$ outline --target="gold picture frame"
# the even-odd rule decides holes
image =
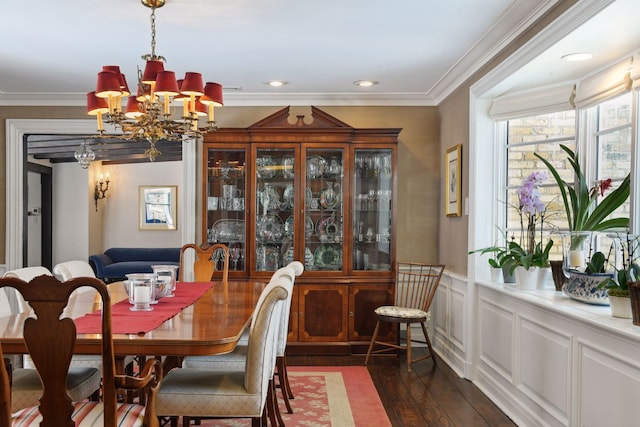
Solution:
[[[139,186],[139,229],[150,231],[170,231],[177,230],[177,186],[166,185],[162,186]]]
[[[445,190],[446,200],[446,216],[461,216],[462,212],[461,197],[461,164],[462,160],[461,156],[462,146],[459,144],[449,148],[446,152],[445,160],[446,166],[446,186]]]

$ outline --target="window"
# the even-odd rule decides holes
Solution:
[[[520,216],[515,208],[518,204],[517,189],[532,172],[539,171],[549,171],[546,167],[533,153],[538,153],[555,166],[562,178],[569,182],[573,182],[573,173],[570,165],[566,159],[566,154],[560,147],[561,143],[575,151],[575,137],[576,121],[574,109],[561,112],[537,115],[508,121],[506,126],[507,132],[506,148],[507,170],[504,195],[506,202],[504,207],[506,221],[505,228],[508,238],[520,238],[521,231]],[[558,231],[566,227],[566,216],[559,190],[553,179],[549,173],[549,177],[541,186],[542,199],[548,207],[544,222],[543,234],[544,240],[550,237],[551,231]],[[555,245],[560,254],[560,243],[558,238]]]
[[[534,171],[549,171],[546,167],[533,153],[537,153],[553,164],[563,179],[570,184],[574,180],[573,171],[567,160],[566,153],[559,147],[562,144],[579,153],[585,177],[591,183],[611,178],[613,188],[617,187],[631,170],[632,156],[632,94],[629,92],[580,112],[580,124],[576,143],[576,115],[574,110],[532,116],[508,121],[506,128],[506,180],[504,189],[505,229],[508,237],[520,238],[521,230],[520,217],[516,209],[518,202],[516,191],[526,177]],[[560,241],[550,233],[567,231],[567,221],[563,203],[559,190],[550,174],[548,179],[541,185],[542,199],[548,207],[545,217],[543,239],[554,238],[554,254],[560,254]],[[630,202],[628,201],[611,216],[630,216]]]
[[[628,93],[600,104],[586,113],[588,120],[597,122],[592,137],[596,155],[595,164],[595,180],[599,181],[611,178],[615,189],[631,170],[632,152],[632,140],[631,136],[632,130],[632,94]],[[612,216],[629,216],[630,202],[628,201]]]

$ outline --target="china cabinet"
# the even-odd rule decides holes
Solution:
[[[311,121],[300,115],[291,120],[288,107],[246,128],[224,128],[205,136],[203,150],[202,242],[227,244],[230,248],[230,278],[268,279],[275,270],[298,259],[305,264],[305,272],[297,279],[291,312],[289,342],[303,349],[305,343],[324,344],[315,348],[351,351],[360,343],[368,342],[375,326],[374,307],[392,302],[395,258],[396,154],[399,129],[356,129],[311,106]],[[388,329],[387,336],[393,339],[395,332]]]

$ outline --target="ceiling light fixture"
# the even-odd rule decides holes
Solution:
[[[367,80],[357,80],[359,81],[355,81],[353,84],[360,87],[370,87],[378,84],[378,82],[377,81]]]
[[[575,52],[577,53],[572,53],[564,55],[560,58],[562,59],[573,62],[589,60],[593,57],[593,54],[589,52]]]
[[[271,81],[266,82],[266,84],[272,87],[280,87],[285,85],[289,83],[285,81],[275,80],[273,80]]]
[[[214,119],[214,107],[223,106],[222,88],[221,84],[209,82],[203,85],[202,74],[194,72],[187,72],[183,80],[176,80],[174,71],[164,71],[165,58],[155,54],[156,35],[155,10],[165,5],[165,0],[141,0],[142,4],[151,9],[151,54],[143,55],[146,65],[143,73],[138,67],[137,84],[137,95],[131,95],[124,75],[120,71],[119,66],[105,66],[98,74],[96,91],[87,93],[87,113],[97,117],[99,137],[106,136],[102,122],[112,124],[123,131],[122,139],[137,141],[148,141],[151,147],[144,152],[152,162],[161,153],[155,146],[159,140],[179,141],[200,137],[204,134],[217,129]],[[206,126],[199,129],[198,118],[203,115],[208,117]],[[182,104],[176,110],[180,117],[173,119],[172,104]],[[124,112],[122,106],[124,99],[128,100]]]
[[[95,153],[90,146],[86,144],[86,141],[82,141],[80,147],[76,150],[74,154],[75,158],[83,169],[87,169],[92,161],[95,160]]]

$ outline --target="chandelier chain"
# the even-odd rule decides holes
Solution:
[[[155,10],[155,6],[152,10],[151,17],[150,16],[151,24],[151,54],[154,58],[155,57],[156,35],[156,29]]]

